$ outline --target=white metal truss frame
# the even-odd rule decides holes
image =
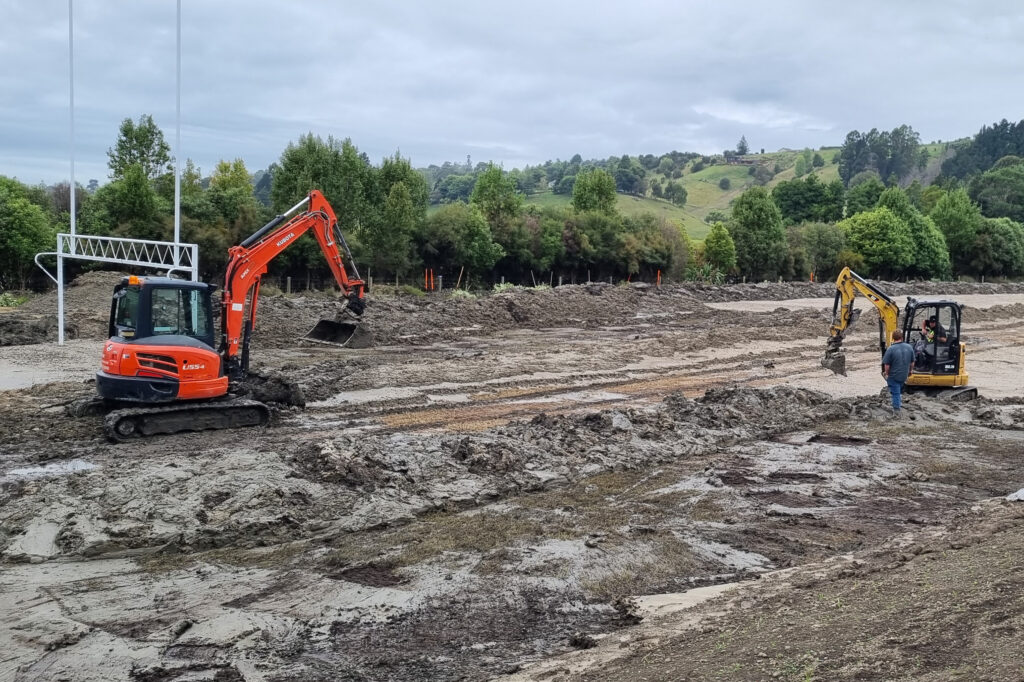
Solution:
[[[57,284],[58,298],[58,344],[64,344],[64,259],[67,258],[167,271],[168,276],[176,272],[188,273],[192,281],[199,281],[199,264],[198,245],[189,243],[178,243],[104,236],[60,233],[57,237],[57,251],[36,254],[35,263]],[[40,262],[40,258],[46,256],[57,256],[57,275],[53,275]]]

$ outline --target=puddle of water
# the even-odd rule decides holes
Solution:
[[[53,463],[41,466],[12,469],[2,476],[0,480],[6,482],[20,480],[28,480],[49,477],[67,475],[79,472],[93,470],[98,467],[92,463],[81,460],[76,459]]]

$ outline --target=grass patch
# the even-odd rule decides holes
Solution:
[[[651,554],[647,558],[633,560],[596,579],[583,581],[582,586],[590,596],[602,601],[613,602],[617,599],[664,590],[678,576],[693,575],[698,571],[699,563],[688,545],[674,537],[664,537],[652,541],[650,545]]]

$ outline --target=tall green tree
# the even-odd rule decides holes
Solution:
[[[988,171],[976,177],[970,182],[969,191],[971,198],[979,204],[983,214],[988,217],[1007,217],[1017,222],[1024,222],[1024,164],[1012,164]]]
[[[120,180],[110,183],[113,191],[110,200],[109,211],[114,224],[114,231],[123,236],[142,239],[163,240],[166,235],[160,215],[158,198],[142,166],[136,163],[129,166],[124,170],[123,176]]]
[[[813,222],[802,225],[796,229],[799,242],[806,255],[807,262],[810,272],[814,272],[817,282],[836,276],[841,269],[839,265],[840,255],[846,244],[844,233],[837,225],[819,222]]]
[[[903,273],[914,261],[914,241],[907,224],[887,208],[882,207],[859,213],[839,223],[839,227],[844,231],[848,246],[863,258],[869,276],[894,277]]]
[[[582,170],[577,174],[572,193],[572,206],[578,212],[596,211],[611,215],[616,214],[616,186],[614,178],[606,171],[594,168]]]
[[[424,177],[413,169],[409,160],[403,158],[397,153],[384,159],[379,169],[367,175],[366,198],[368,205],[359,231],[366,253],[366,258],[379,271],[401,275],[405,274],[416,261],[413,240],[424,224],[429,197],[429,192]]]
[[[978,225],[972,247],[970,266],[975,274],[987,277],[1012,277],[1024,274],[1024,225],[1005,218],[983,218]]]
[[[887,208],[906,224],[913,241],[913,259],[904,274],[917,277],[946,278],[951,274],[951,268],[949,254],[943,234],[931,219],[920,213],[910,202],[905,192],[896,186],[885,190],[879,198],[878,206]]]
[[[478,207],[494,231],[499,233],[506,231],[519,214],[522,207],[522,195],[518,192],[515,181],[506,175],[502,169],[492,163],[488,165],[487,169],[478,176],[471,197],[471,203]]]
[[[704,257],[705,261],[723,273],[728,273],[736,267],[737,261],[735,244],[724,224],[716,221],[704,241]]]
[[[282,153],[273,177],[270,196],[274,211],[282,212],[294,205],[314,189],[322,191],[334,210],[342,229],[350,233],[358,231],[364,222],[370,221],[375,210],[370,196],[375,189],[375,173],[368,160],[348,138],[340,141],[330,136],[325,140],[311,133],[301,136],[296,143],[289,143]]]
[[[930,217],[945,237],[954,270],[958,273],[965,274],[972,270],[973,251],[977,232],[981,219],[981,212],[962,188],[942,195],[931,212]]]
[[[56,230],[50,222],[44,210],[30,201],[17,181],[0,176],[0,289],[16,288],[25,289],[28,281],[28,277],[34,267],[34,258],[36,253],[53,250],[56,238]]]
[[[386,196],[378,218],[365,224],[360,232],[363,243],[369,254],[369,258],[375,270],[391,274],[406,275],[413,263],[412,238],[417,225],[417,213],[409,188],[401,180],[391,185]]]
[[[170,160],[170,148],[164,139],[163,133],[148,113],[140,116],[137,123],[128,118],[124,119],[120,125],[118,137],[114,147],[108,149],[108,162],[112,179],[122,179],[130,166],[138,165],[147,179],[152,180],[171,171]]]
[[[218,163],[210,179],[208,198],[221,217],[234,225],[229,237],[234,243],[258,227],[262,213],[253,192],[251,177],[242,159],[238,158],[230,162],[223,160]]]
[[[869,175],[861,182],[851,187],[846,194],[846,216],[852,216],[858,213],[874,209],[885,187],[875,175]]]
[[[784,273],[787,259],[787,241],[780,211],[763,187],[754,187],[744,192],[735,202],[728,228],[736,247],[737,265],[740,273],[751,279],[774,278]]]
[[[741,155],[745,155],[749,153],[749,146],[746,140],[745,136],[741,136],[741,137],[736,147],[737,154]]]
[[[195,164],[190,157],[186,162],[184,169],[182,170],[180,184],[182,196],[197,195],[203,191],[201,170]]]
[[[227,190],[237,188],[252,192],[253,187],[250,175],[241,158],[237,158],[232,161],[220,160],[210,178],[210,189]]]
[[[360,153],[350,139],[338,140],[330,135],[326,140],[310,133],[299,137],[298,142],[289,142],[274,168],[270,193],[271,206],[275,212],[282,213],[300,201],[313,189],[321,190],[331,205],[340,225],[358,259],[358,240],[361,231],[378,220],[383,198],[379,198],[376,203],[371,199],[376,189],[375,172],[365,154]],[[329,276],[329,271],[318,246],[312,235],[306,234],[275,261],[274,267],[308,275]]]
[[[453,272],[464,266],[471,272],[482,273],[491,269],[505,255],[502,247],[494,241],[488,223],[481,213],[474,207],[462,202],[456,202],[443,206],[427,218],[426,222],[418,237],[422,259],[428,265]]]
[[[893,176],[898,180],[906,177],[918,162],[919,136],[910,126],[902,125],[888,132],[875,129],[863,134],[856,130],[849,132],[839,152],[839,173],[841,178],[848,186],[852,186],[851,179],[859,173],[866,170],[873,170],[882,178]]]

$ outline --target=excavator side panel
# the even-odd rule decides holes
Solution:
[[[105,346],[101,371],[97,373],[97,390],[103,399],[120,401],[161,403],[176,400],[201,399],[219,397],[228,392],[228,377],[220,375],[220,357],[214,350],[192,346],[167,344],[121,343],[111,340]]]

